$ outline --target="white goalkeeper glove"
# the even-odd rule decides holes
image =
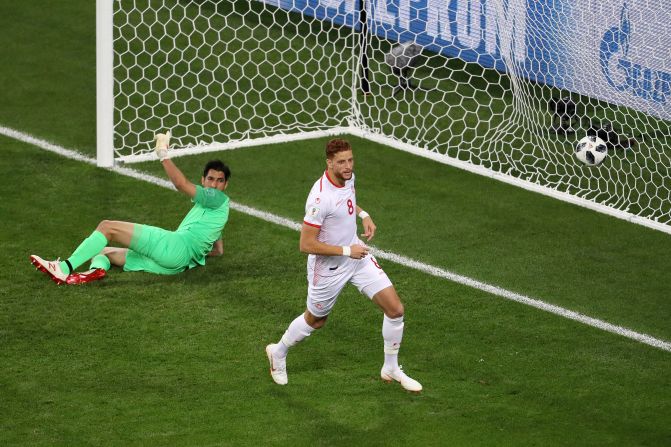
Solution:
[[[168,150],[171,136],[171,132],[167,131],[165,134],[161,133],[155,135],[156,144],[155,151],[160,161],[162,161],[169,158]]]

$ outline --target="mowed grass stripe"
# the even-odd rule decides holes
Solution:
[[[523,304],[615,334],[619,335],[656,348],[671,352],[671,343],[624,327],[619,326],[533,298],[523,295],[461,275],[400,255],[372,247],[375,256],[433,276],[445,279],[483,291],[499,297]],[[71,159],[95,165],[96,160],[80,153],[8,127],[0,126],[0,134],[18,140]],[[280,216],[231,201],[231,208],[239,212],[279,225],[295,230],[300,230],[300,224]],[[167,188],[174,189],[173,185],[168,181],[130,168],[116,166],[109,169],[116,173]]]

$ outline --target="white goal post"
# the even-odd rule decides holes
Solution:
[[[671,10],[660,0],[346,0],[97,0],[97,154],[100,167],[153,159],[152,138],[156,131],[172,129],[176,156],[342,134],[356,135],[671,234],[671,26]],[[576,142],[586,134],[596,135],[607,143],[608,155],[599,166],[586,166],[575,157]]]

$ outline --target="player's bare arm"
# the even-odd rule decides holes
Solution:
[[[182,192],[192,198],[196,195],[196,188],[194,184],[190,182],[170,159],[169,150],[169,144],[172,132],[168,131],[165,133],[160,133],[155,136],[156,143],[155,150],[156,154],[164,168],[170,180],[178,191]]]
[[[173,184],[177,190],[183,193],[192,198],[196,195],[196,186],[188,180],[177,166],[168,158],[161,161],[166,173]]]
[[[356,244],[346,247],[337,246],[324,243],[318,240],[320,229],[304,223],[301,228],[300,243],[300,251],[307,254],[327,256],[348,256],[354,259],[361,259],[368,254],[369,248],[365,246]],[[349,248],[349,254],[346,252]]]
[[[357,215],[362,219],[362,225],[365,232],[360,235],[366,238],[367,241],[369,241],[375,236],[376,226],[373,221],[371,217],[361,207],[357,205],[356,208]]]

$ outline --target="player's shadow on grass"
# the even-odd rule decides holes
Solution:
[[[371,374],[370,379],[358,375],[350,380],[346,380],[347,371],[337,371],[338,378],[324,377],[325,370],[320,370],[297,364],[293,369],[293,384],[290,370],[290,383],[286,386],[273,385],[271,393],[285,405],[284,411],[293,414],[293,420],[301,420],[301,434],[309,445],[318,445],[328,439],[330,445],[378,445],[381,439],[388,439],[390,429],[397,433],[399,445],[413,440],[403,438],[404,413],[402,409],[414,400],[422,397],[412,395],[391,384],[386,384]]]

